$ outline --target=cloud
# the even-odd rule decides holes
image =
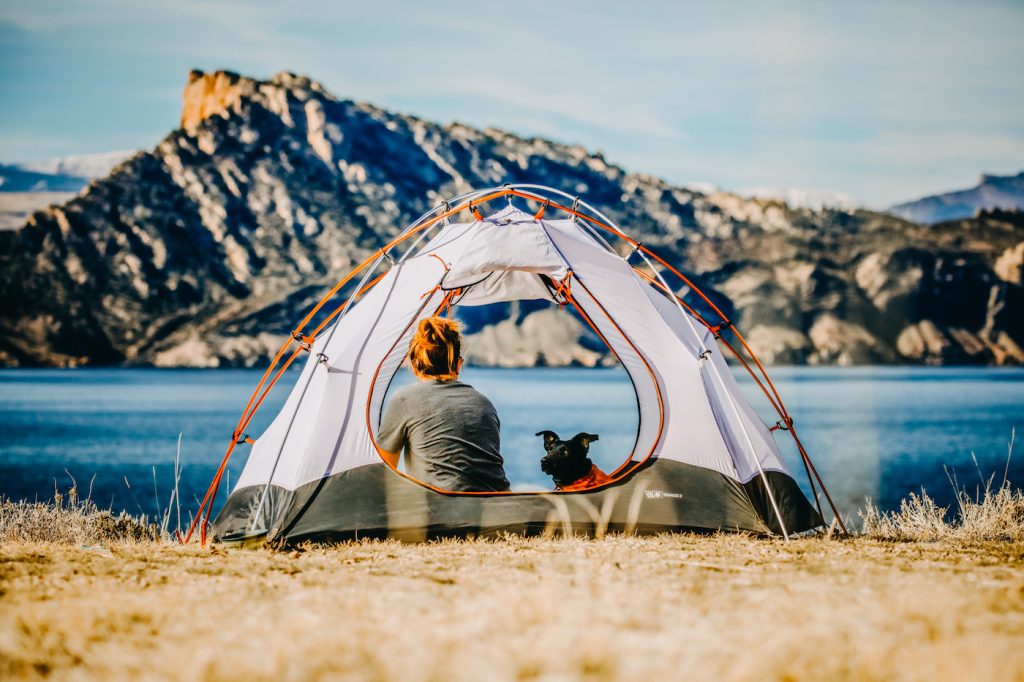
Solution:
[[[922,185],[1004,168],[1023,159],[1024,61],[1024,6],[1002,2],[796,3],[741,2],[698,5],[686,3],[541,2],[526,0],[513,6],[464,2],[421,3],[184,1],[159,6],[119,0],[42,3],[10,0],[0,15],[20,38],[0,50],[0,70],[10,106],[0,113],[5,132],[28,131],[51,141],[67,135],[76,149],[125,146],[124,130],[139,130],[136,145],[152,144],[153,132],[177,117],[173,109],[188,67],[229,68],[264,78],[284,69],[307,73],[340,94],[445,122],[454,120],[551,137],[605,151],[614,162],[676,180],[708,179],[725,187],[797,185],[841,190],[877,203],[914,194]],[[75,131],[53,128],[70,92],[89,91],[109,106],[88,108]],[[9,135],[0,152],[8,154],[19,135]]]

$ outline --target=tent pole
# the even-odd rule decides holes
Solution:
[[[307,377],[294,410],[291,416],[280,445],[270,475],[262,493],[257,507],[253,517],[253,521],[250,531],[255,533],[257,525],[283,451],[296,417],[301,408],[304,398],[318,367],[326,363],[317,362]],[[366,272],[332,325],[323,346],[326,349],[357,294],[373,273],[386,258],[383,250],[381,255]]]
[[[726,396],[733,413],[739,423],[750,451],[758,468],[759,473],[774,512],[779,522],[785,540],[789,541],[789,536],[779,508],[771,489],[759,457],[730,391],[723,381],[719,372],[713,361],[703,360],[703,364],[711,362],[714,375]]]
[[[817,470],[807,454],[793,427],[791,425],[790,433],[798,447],[807,464],[817,480],[835,517],[844,533],[849,535],[847,528]]]
[[[820,505],[814,485],[815,477],[836,519],[846,533],[846,528],[842,518],[833,502],[824,483],[796,435],[792,425],[792,420],[777,390],[760,361],[754,353],[738,330],[707,297],[703,292],[654,253],[640,246],[640,251],[645,261],[661,282],[666,291],[671,292],[660,273],[643,254],[649,253],[678,276],[710,305],[720,316],[723,321],[734,333],[757,366],[771,390],[770,395],[762,385],[762,389],[779,414],[790,426],[790,433],[796,443],[802,458],[809,483],[815,496],[815,500],[820,512]],[[747,363],[740,356],[726,341],[726,344],[746,367]],[[761,383],[748,366],[748,371],[760,385]],[[672,297],[679,306],[679,298],[673,294]],[[771,400],[773,394],[776,400]]]
[[[781,527],[784,538],[788,540],[789,536],[779,508],[769,485],[758,454],[728,387],[724,384],[717,367],[711,362],[713,374],[717,377],[720,386],[727,397],[730,406],[742,430],[751,454],[755,461],[773,509]],[[711,352],[704,343],[703,337],[697,330],[690,316],[686,314],[677,298],[673,296],[677,309],[684,318],[702,350],[698,362],[699,368],[703,370],[704,365],[708,362],[703,356],[705,352]],[[640,254],[644,261],[668,291],[671,291],[660,272],[650,263],[645,253],[641,249]]]
[[[302,320],[293,334],[282,346],[270,364],[253,393],[240,418],[231,442],[201,504],[186,534],[181,540],[183,544],[188,543],[198,525],[203,523],[202,532],[203,542],[205,546],[205,529],[212,511],[214,498],[222,475],[233,452],[238,434],[243,432],[262,402],[283,371],[294,359],[301,349],[297,349],[270,383],[257,401],[256,399],[268,377],[294,339],[294,333],[299,333],[302,329],[332,296],[353,276],[375,260],[369,257],[356,267],[324,296]],[[431,227],[438,222],[458,213],[466,208],[468,204],[462,204],[453,209],[446,201],[425,213],[398,236],[381,249],[382,253],[386,252],[414,234]],[[463,196],[473,195],[475,200],[482,202],[507,194],[507,191],[496,192],[487,190],[480,190]],[[202,521],[204,507],[206,507],[206,522]],[[440,215],[427,219],[439,211],[443,211]]]

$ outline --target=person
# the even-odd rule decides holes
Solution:
[[[382,456],[392,467],[397,467],[401,453],[405,452],[406,472],[415,479],[439,489],[458,492],[507,491],[509,487],[500,453],[499,418],[491,401],[471,386],[457,380],[463,364],[461,335],[456,321],[440,317],[421,319],[409,348],[408,361],[419,383],[398,389],[390,400],[383,414],[376,442]]]

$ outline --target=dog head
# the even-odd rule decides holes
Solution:
[[[544,446],[546,453],[540,460],[541,470],[552,477],[556,486],[560,488],[570,485],[589,473],[593,464],[588,455],[590,443],[599,439],[599,435],[582,432],[567,441],[560,440],[555,432],[545,430],[534,435],[544,437]]]

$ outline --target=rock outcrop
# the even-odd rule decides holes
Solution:
[[[613,357],[586,335],[582,321],[569,313],[552,308],[532,312],[519,319],[516,315],[486,327],[475,333],[466,336],[466,357],[468,362],[480,365],[504,367],[577,365],[589,367],[610,363]]]
[[[512,182],[536,182],[581,195],[698,280],[770,363],[1024,363],[1024,297],[1020,276],[1024,220],[1018,212],[991,212],[969,219],[926,227],[877,212],[797,209],[773,199],[746,199],[720,191],[708,195],[624,170],[584,148],[456,124],[444,126],[333,96],[317,82],[287,72],[263,82],[227,72],[190,74],[181,124],[153,149],[130,158],[67,203],[35,213],[21,230],[0,233],[0,362],[11,365],[149,364],[241,367],[262,363],[323,290],[438,200],[473,188]],[[466,322],[471,360],[486,364],[596,364],[610,361],[605,349],[570,315],[526,302],[459,311]]]

